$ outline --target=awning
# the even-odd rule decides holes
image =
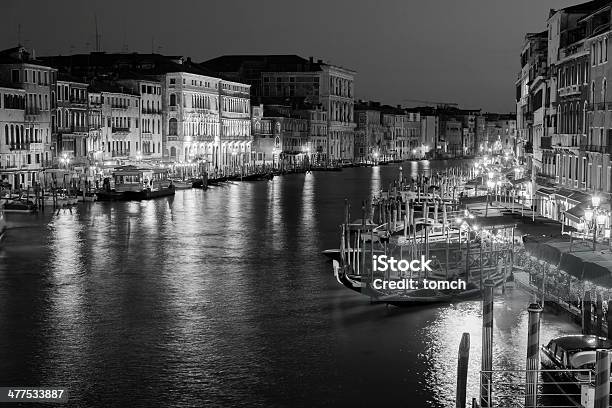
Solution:
[[[535,193],[537,195],[545,196],[549,197],[551,195],[555,193],[555,190],[550,188],[542,188],[544,187],[537,189]]]
[[[586,203],[581,203],[566,211],[565,210],[565,214],[570,216],[572,219],[576,219],[580,220],[584,215],[585,210],[588,206],[588,204]]]
[[[553,150],[555,154],[559,154],[576,155],[576,153],[571,150],[563,148],[557,148]]]
[[[555,197],[556,199],[572,201],[575,205],[583,202],[590,202],[591,199],[590,196],[584,193],[577,191],[564,188],[559,188],[555,193]]]
[[[516,180],[509,180],[510,183],[514,186],[522,184],[526,184],[532,181],[530,177],[524,177]]]
[[[561,260],[559,265],[559,269],[579,279],[582,279],[583,267],[583,260],[570,253],[562,253]]]

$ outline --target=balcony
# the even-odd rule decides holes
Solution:
[[[125,105],[112,104],[111,107],[113,109],[127,110],[129,108],[127,107],[129,106]]]
[[[581,85],[577,84],[573,85],[570,85],[559,89],[559,96],[561,97],[577,95],[580,95],[581,91]]]
[[[580,144],[580,149],[587,152],[592,152],[604,154],[611,154],[612,152],[612,146],[593,145],[591,144]]]
[[[9,145],[9,150],[14,151],[30,150],[30,143],[16,144],[14,143]]]
[[[42,152],[44,149],[44,143],[36,143],[32,142],[31,144],[30,142],[30,152]]]
[[[78,104],[86,104],[88,103],[87,99],[78,98],[70,97],[69,100],[71,103]]]
[[[41,113],[41,109],[39,108],[30,107],[26,107],[25,112],[26,115],[37,115]]]
[[[87,126],[72,126],[71,129],[72,132],[81,133],[87,133],[89,129]]]
[[[112,127],[112,133],[128,133],[130,132],[130,128],[124,127]]]
[[[142,114],[161,114],[162,112],[161,110],[153,109],[142,109]]]

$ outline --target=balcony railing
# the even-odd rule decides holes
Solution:
[[[9,145],[9,149],[12,151],[23,150],[30,150],[30,143],[27,143],[17,144],[14,143]]]
[[[88,132],[89,128],[86,126],[72,126],[71,131],[74,132],[79,132],[84,133]]]
[[[162,112],[161,110],[155,109],[142,109],[142,114],[161,114]]]
[[[30,151],[33,152],[42,152],[44,149],[44,143],[30,143]]]
[[[115,133],[128,133],[130,130],[130,128],[124,127],[112,127],[112,132]]]
[[[80,104],[87,104],[88,102],[86,98],[85,99],[79,98],[70,97],[69,100],[71,103]]]
[[[605,154],[609,154],[612,153],[612,146],[607,146],[588,144],[582,144],[580,147],[581,150],[589,152],[593,152]]]
[[[41,109],[39,108],[30,107],[26,107],[25,112],[25,114],[33,115],[37,115],[41,113]]]
[[[127,105],[123,105],[113,104],[110,106],[114,109],[120,109],[124,110],[128,109],[128,106]]]

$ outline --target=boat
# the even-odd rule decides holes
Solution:
[[[194,184],[194,179],[191,179],[185,180],[173,178],[174,179],[170,179],[176,190],[190,189],[193,188]]]
[[[340,261],[341,257],[341,250],[339,249],[331,248],[333,249],[322,250],[321,254],[332,260]],[[349,254],[356,253],[360,254],[362,250],[353,249],[355,248],[349,248],[351,249],[346,249],[346,250]],[[377,250],[373,252],[376,254],[381,254],[385,252],[383,251]],[[367,251],[366,255],[370,256],[370,251]]]
[[[78,203],[79,199],[77,196],[73,196],[69,195],[69,192],[65,189],[55,191],[55,195],[51,192],[45,194],[43,200],[45,206],[52,206],[54,205],[60,207],[73,205]]]
[[[99,189],[98,189],[95,194],[96,194],[97,201],[119,201],[125,199],[125,194],[122,192],[117,192],[113,190]]]
[[[580,401],[576,401],[572,396],[577,396],[581,394],[581,385],[594,382],[595,377],[592,371],[595,367],[597,349],[612,350],[612,340],[600,336],[579,334],[564,336],[552,339],[540,348],[541,364],[544,369],[549,371],[543,371],[544,384],[548,383],[555,386],[570,400],[580,406]]]
[[[88,192],[83,195],[82,194],[78,196],[78,200],[82,202],[94,202],[98,200],[97,195],[96,193]]]
[[[255,174],[251,174],[243,176],[242,176],[241,180],[244,181],[255,181],[272,180],[274,176],[272,173],[253,173]]]
[[[32,201],[19,198],[19,199],[12,200],[4,204],[2,210],[6,213],[31,213],[35,212],[37,208],[36,204]]]
[[[388,291],[378,290],[365,279],[365,281],[362,276],[350,273],[350,268],[341,266],[339,261],[333,259],[333,265],[334,275],[337,281],[344,286],[363,295],[370,296],[370,304],[385,304],[400,307],[406,307],[439,303],[451,303],[482,297],[482,290],[478,284],[469,280],[465,282],[466,287],[461,289],[433,289],[425,288]],[[488,274],[487,278],[493,282],[494,287],[502,285],[506,278],[501,274],[493,272]],[[431,276],[427,281],[450,281],[442,276]],[[452,276],[449,280],[456,280],[458,276]],[[421,278],[415,277],[415,281]]]
[[[113,174],[115,185],[114,191],[123,194],[123,199],[128,200],[141,200],[174,195],[176,188],[172,182],[168,177],[168,170],[161,168],[138,168],[134,166],[126,166],[116,171]]]

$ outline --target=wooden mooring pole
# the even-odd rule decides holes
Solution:
[[[529,315],[528,324],[528,340],[526,366],[525,395],[525,408],[537,408],[538,370],[540,365],[539,344],[540,321],[542,308],[538,303],[532,303],[528,308]]]
[[[607,337],[608,339],[612,339],[612,300],[608,300],[607,305],[607,311],[606,315],[607,325]]]
[[[610,356],[608,350],[605,350],[597,350],[596,355],[595,391],[594,402],[594,408],[609,408],[610,386]]]
[[[482,349],[481,370],[480,405],[484,408],[491,408],[492,382],[492,372],[493,336],[493,294],[494,282],[488,278],[484,283],[484,293],[482,307],[483,326],[482,331]]]
[[[592,330],[591,325],[592,327],[592,318],[591,303],[592,303],[591,299],[591,295],[590,291],[585,291],[584,298],[582,304],[582,334],[591,334]]]
[[[456,405],[456,408],[466,408],[467,377],[468,373],[470,341],[470,333],[463,333],[459,348],[458,356],[457,371]]]
[[[602,298],[601,293],[598,292],[596,298],[596,333],[594,333],[598,336],[602,336],[603,334],[603,311]]]

